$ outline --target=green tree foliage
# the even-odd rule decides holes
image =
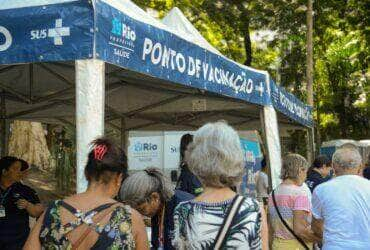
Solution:
[[[160,19],[174,6],[179,7],[193,24],[210,43],[222,53],[232,59],[241,63],[269,71],[278,82],[292,91],[301,98],[305,99],[306,41],[306,0],[246,0],[135,0],[134,2],[144,9],[156,10]],[[315,0],[314,5],[314,65],[315,117],[320,137],[324,140],[339,138],[352,138],[357,139],[370,137],[370,88],[369,84],[370,74],[369,62],[370,58],[370,1],[344,0]],[[262,38],[254,39],[259,32],[268,30],[270,34],[269,39]]]

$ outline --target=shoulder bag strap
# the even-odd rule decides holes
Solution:
[[[231,227],[231,224],[235,216],[239,210],[245,198],[239,195],[236,195],[231,204],[226,214],[225,215],[223,222],[217,235],[215,239],[214,248],[212,249],[217,250],[219,250],[224,245],[227,233],[228,233]]]
[[[309,248],[303,240],[297,235],[296,234],[293,230],[294,229],[291,229],[287,223],[283,218],[278,208],[276,201],[274,190],[272,192],[272,198],[275,209],[281,221],[286,228],[298,241],[306,250],[309,250]]]

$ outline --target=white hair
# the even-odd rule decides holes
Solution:
[[[351,168],[355,168],[359,167],[362,163],[362,158],[360,154],[357,149],[351,148],[346,148],[341,148],[337,150],[336,151],[333,155],[332,159],[332,163],[336,166],[346,169]]]
[[[149,200],[152,193],[156,192],[161,196],[162,202],[166,202],[170,200],[174,194],[173,188],[171,182],[159,169],[153,168],[148,168],[142,171],[139,171],[129,176],[122,184],[120,191],[120,199],[125,202],[134,207],[136,207]]]
[[[221,121],[213,123],[208,123],[198,129],[194,135],[193,142],[189,145],[188,150],[185,155],[190,170],[199,178],[203,185],[213,187],[232,187],[237,185],[241,182],[244,171],[244,159],[239,137],[235,130],[224,122]]]

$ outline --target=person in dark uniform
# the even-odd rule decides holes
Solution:
[[[331,178],[331,174],[330,174],[332,169],[331,166],[331,162],[329,158],[325,155],[319,155],[314,161],[312,166],[308,172],[307,174],[306,183],[312,193],[315,188],[315,187],[322,183],[327,181]]]
[[[194,137],[190,134],[184,134],[181,139],[180,146],[180,170],[181,168],[180,176],[177,183],[176,188],[178,190],[180,190],[191,194],[195,196],[200,195],[203,191],[203,189],[201,183],[195,175],[190,171],[186,162],[185,161],[185,153],[189,144],[192,142],[193,138]]]
[[[15,157],[7,156],[0,159],[0,241],[0,249],[22,249],[30,231],[29,222],[29,216],[35,217],[39,217],[42,213],[44,209],[40,202],[39,198],[34,190],[20,182],[23,177],[23,171],[26,171],[29,167],[27,163]]]

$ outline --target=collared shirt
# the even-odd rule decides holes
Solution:
[[[368,250],[370,246],[370,181],[362,177],[354,175],[342,175],[318,186],[314,191],[312,201],[313,208],[312,213],[315,219],[323,220],[324,224],[324,229],[323,250],[337,250],[341,249],[362,250]]]
[[[30,230],[29,225],[29,216],[28,212],[24,209],[18,209],[16,202],[20,199],[24,199],[33,204],[41,203],[35,191],[31,188],[19,182],[13,184],[5,190],[0,188],[2,204],[5,208],[5,217],[0,218],[0,242],[13,242],[19,240],[26,240],[28,236]]]

